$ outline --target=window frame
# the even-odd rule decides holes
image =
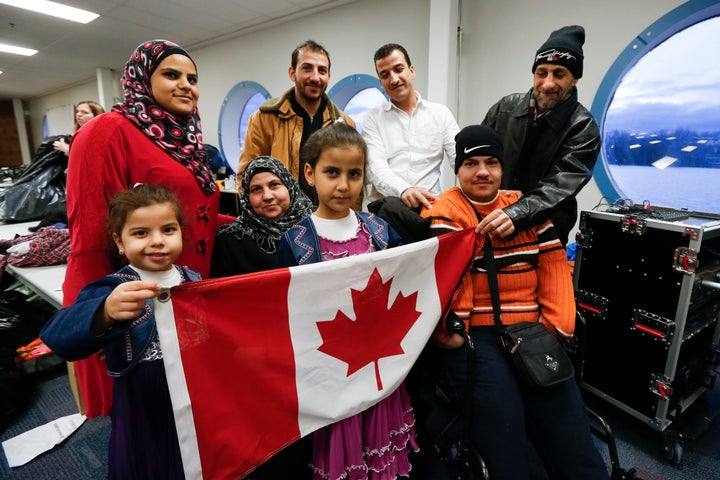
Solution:
[[[389,98],[383,89],[377,77],[366,74],[352,74],[345,77],[338,82],[329,90],[328,95],[339,108],[344,111],[349,102],[359,93],[364,90],[374,88],[378,90],[388,102]]]
[[[245,140],[240,138],[239,128],[248,103],[251,98],[259,93],[264,96],[266,100],[271,98],[270,93],[259,83],[252,81],[241,81],[231,88],[223,100],[218,120],[218,147],[222,154],[230,163],[239,159],[242,148],[241,142]],[[242,133],[244,138],[245,132]]]

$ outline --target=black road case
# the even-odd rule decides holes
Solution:
[[[695,401],[714,386],[720,336],[720,219],[686,214],[681,211],[634,211],[622,213],[583,211],[581,215],[574,279],[578,307],[587,320],[587,338],[583,379],[585,389],[667,435],[665,447],[669,460],[679,464],[682,454],[682,435],[670,435],[669,426]]]

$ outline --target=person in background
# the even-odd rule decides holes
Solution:
[[[240,212],[236,221],[222,225],[218,230],[214,248],[210,276],[215,277],[229,276],[255,272],[275,268],[277,261],[277,246],[280,238],[288,228],[312,214],[312,204],[300,188],[298,183],[283,164],[278,159],[268,156],[260,156],[252,160],[244,170],[239,195]]]
[[[145,183],[117,193],[109,201],[108,227],[119,254],[128,260],[129,265],[86,286],[80,291],[73,304],[57,312],[42,329],[40,337],[54,352],[69,361],[85,358],[101,349],[105,351],[109,372],[114,378],[112,424],[109,447],[108,479],[158,479],[179,480],[185,478],[171,402],[154,315],[154,301],[160,289],[200,279],[199,274],[186,267],[174,265],[183,249],[181,208],[171,189],[164,186]]]
[[[218,220],[219,192],[210,171],[202,144],[200,117],[196,106],[199,94],[197,69],[191,57],[182,47],[166,40],[150,40],[139,45],[128,61],[121,79],[124,95],[123,101],[79,130],[75,135],[68,163],[67,186],[67,201],[71,248],[63,287],[64,305],[71,305],[83,286],[116,270],[121,266],[104,234],[108,200],[110,196],[137,183],[163,184],[171,188],[180,201],[185,225],[185,239],[179,262],[208,277]],[[87,416],[107,415],[110,411],[112,387],[104,362],[96,355],[74,363],[80,390]]]
[[[494,320],[484,255],[480,254],[468,269],[450,309],[465,322],[475,346],[474,400],[471,423],[471,440],[484,460],[492,480],[520,480],[529,478],[529,470],[527,441],[532,442],[551,479],[608,480],[608,472],[593,443],[589,423],[579,388],[574,378],[549,387],[531,387],[521,381],[500,341]],[[524,322],[541,322],[558,337],[573,336],[575,324],[575,305],[573,287],[566,256],[552,223],[548,220],[541,225],[523,230],[508,238],[489,234],[494,247],[503,325]],[[423,209],[420,215],[431,218],[430,232],[434,235],[470,228],[480,229],[478,218],[518,201],[518,193],[500,190],[505,158],[502,141],[498,134],[488,126],[474,125],[463,128],[456,137],[455,170],[459,184],[442,194],[430,209]],[[440,353],[443,365],[456,391],[463,397],[467,378],[467,353],[462,335],[456,333],[448,334],[442,322],[436,340],[443,349]]]
[[[303,170],[300,159],[300,150],[313,132],[339,121],[355,126],[353,120],[339,109],[325,93],[329,83],[331,64],[327,50],[321,45],[312,40],[308,40],[293,49],[288,75],[294,86],[279,97],[271,99],[262,104],[249,118],[244,145],[239,161],[238,175],[242,174],[248,163],[257,156],[268,155],[279,159],[299,182],[304,191],[312,199],[313,190],[308,188],[301,174]]]
[[[440,181],[442,165],[445,160],[451,167],[454,160],[454,137],[459,128],[451,112],[446,106],[424,100],[414,88],[415,71],[405,48],[397,44],[388,44],[379,48],[374,55],[375,68],[382,87],[390,101],[367,112],[363,122],[363,136],[368,146],[368,182],[366,200],[371,202],[385,196],[398,196],[409,207],[427,207],[443,191]]]
[[[399,245],[401,240],[390,226],[380,218],[368,213],[354,211],[351,207],[362,195],[366,157],[366,145],[359,133],[349,125],[337,123],[314,133],[302,149],[301,155],[308,185],[316,190],[318,201],[316,212],[288,230],[281,239],[278,255],[278,266],[288,266],[326,261],[375,251]],[[313,435],[312,471],[314,480],[369,479],[395,479],[398,475],[407,476],[410,470],[408,449],[416,450],[413,410],[403,384],[393,393],[365,411],[318,430]]]
[[[97,102],[90,100],[84,100],[77,103],[74,108],[74,126],[73,133],[77,132],[83,125],[96,116],[104,112],[103,107]],[[53,143],[53,147],[57,150],[64,152],[67,156],[69,149],[69,144],[65,138],[60,138]]]
[[[504,171],[502,188],[521,191],[523,196],[516,203],[489,213],[481,224],[481,233],[492,233],[503,238],[530,227],[539,225],[551,218],[562,244],[567,245],[569,233],[577,220],[577,204],[575,196],[589,181],[601,146],[599,129],[590,112],[578,102],[577,84],[583,73],[585,30],[580,25],[563,27],[551,33],[548,39],[536,52],[532,66],[533,86],[528,92],[512,94],[503,98],[490,108],[482,123],[494,129],[501,135],[505,149]]]

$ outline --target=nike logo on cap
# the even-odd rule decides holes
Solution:
[[[492,146],[490,145],[481,145],[477,146],[470,148],[465,147],[464,149],[464,153],[466,154],[478,149],[483,148],[487,148]]]

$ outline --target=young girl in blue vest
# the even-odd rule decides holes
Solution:
[[[316,190],[318,206],[313,214],[288,230],[281,240],[278,253],[280,267],[307,264],[371,252],[399,245],[401,239],[384,220],[371,214],[352,210],[351,206],[360,199],[364,183],[367,146],[355,129],[343,123],[337,123],[313,133],[301,150],[301,162],[308,185]],[[409,475],[408,449],[418,450],[415,441],[414,418],[405,386],[401,384],[393,393],[365,411],[314,432],[311,466],[315,480],[361,480],[370,479],[387,480]]]
[[[200,275],[190,269],[172,264],[182,253],[181,210],[173,191],[163,185],[139,184],[132,188],[116,193],[109,202],[108,226],[119,255],[127,258],[129,265],[84,287],[73,304],[57,312],[43,328],[40,337],[52,351],[68,361],[82,359],[104,349],[109,374],[114,378],[113,390],[112,427],[109,446],[108,479],[156,479],[179,480],[185,477],[153,310],[153,301],[160,293],[160,288],[200,279]]]

